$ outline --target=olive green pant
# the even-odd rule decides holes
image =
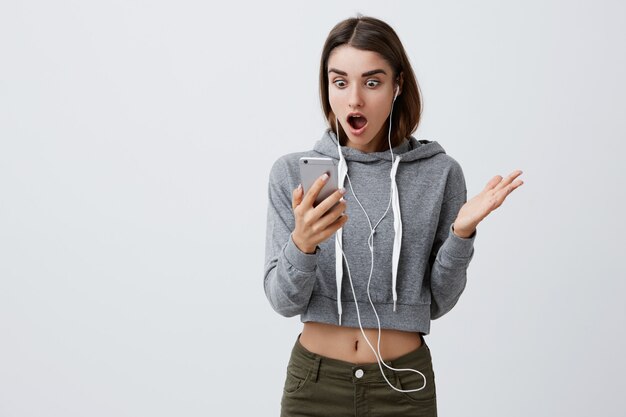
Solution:
[[[389,383],[398,389],[407,390],[419,388],[424,385],[423,377],[418,373],[410,371],[394,371],[376,363],[357,364],[326,357],[307,350],[299,341],[300,333],[293,347],[287,369],[281,404],[281,417],[320,416],[328,417],[359,416],[375,417],[380,416],[420,416],[437,417],[436,390],[430,350],[422,338],[422,346],[396,359],[383,362],[391,367],[416,369],[426,376],[426,386],[422,390],[411,392],[400,392],[393,389],[385,380],[381,372],[382,368]],[[377,338],[370,343],[376,348]]]

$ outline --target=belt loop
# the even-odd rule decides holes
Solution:
[[[386,368],[385,369],[386,373],[387,371],[387,376],[391,379],[393,383],[397,385],[398,381],[397,380],[398,376],[398,372],[394,370]],[[394,361],[389,361],[388,365],[392,368],[397,369]]]
[[[394,373],[395,379],[394,383],[396,387],[397,388],[402,390],[404,389],[402,385],[399,377],[399,373],[397,371],[395,372]]]
[[[313,382],[317,382],[319,374],[319,370],[321,361],[321,357],[317,354],[311,370],[312,374],[312,378]]]

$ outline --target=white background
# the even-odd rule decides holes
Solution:
[[[277,416],[289,354],[302,325],[297,317],[286,319],[272,310],[262,288],[268,173],[272,164],[281,154],[310,149],[324,131],[317,81],[320,52],[327,34],[336,23],[359,12],[386,20],[396,30],[410,57],[424,96],[423,122],[414,136],[437,141],[463,166],[470,198],[481,191],[491,177],[522,169],[525,183],[479,225],[466,291],[453,311],[433,323],[427,341],[433,352],[440,416],[623,416],[626,337],[624,238],[626,107],[626,6],[619,1],[226,2],[217,6],[205,1],[123,1],[4,1],[0,6],[0,416]]]

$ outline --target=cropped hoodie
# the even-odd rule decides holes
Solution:
[[[466,285],[468,267],[473,255],[477,230],[467,239],[455,235],[451,225],[468,197],[462,167],[436,141],[420,140],[410,136],[392,150],[395,158],[393,162],[389,151],[367,153],[341,145],[349,179],[344,179],[340,168],[340,185],[345,187],[346,213],[349,219],[337,233],[318,245],[314,253],[304,253],[294,244],[291,234],[295,228],[291,194],[300,182],[299,157],[330,157],[340,162],[337,139],[333,131],[328,128],[310,151],[291,153],[280,157],[273,164],[269,174],[264,279],[264,291],[273,309],[285,317],[300,315],[301,322],[315,321],[350,327],[360,327],[352,287],[356,296],[362,328],[379,328],[367,291],[369,279],[369,292],[382,328],[425,333],[430,333],[430,321],[441,317],[455,306]],[[373,226],[377,224],[373,238],[373,263],[368,241]],[[370,223],[355,198],[354,193],[368,216]]]

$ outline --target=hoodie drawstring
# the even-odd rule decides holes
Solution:
[[[336,275],[337,297],[337,302],[339,321],[339,325],[341,326],[342,307],[341,298],[341,293],[343,273],[343,261],[341,245],[342,247],[342,228],[339,228],[336,232],[335,246],[336,262]],[[346,161],[339,147],[339,142],[337,139],[340,160],[338,166],[338,188],[343,188],[346,175],[348,170]]]
[[[399,261],[402,237],[402,228],[401,213],[399,199],[399,195],[396,180],[396,174],[401,157],[397,156],[393,164],[390,175],[391,179],[392,199],[392,205],[394,217],[394,229],[395,233],[393,246],[392,261],[392,280],[393,302],[394,302],[393,311],[396,312],[397,293],[396,286]]]

